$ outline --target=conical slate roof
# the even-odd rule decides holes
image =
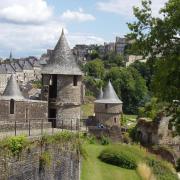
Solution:
[[[48,62],[42,69],[42,74],[55,74],[72,75],[82,75],[82,73],[76,62],[75,58],[68,44],[63,31],[60,38],[56,45]]]
[[[118,97],[110,81],[109,80],[108,84],[104,90],[103,95],[104,96],[100,99],[98,99],[94,102],[97,103],[102,103],[109,104],[107,103],[114,104],[122,104],[122,102]]]
[[[22,94],[15,78],[14,75],[11,75],[11,76],[4,91],[2,98],[5,99],[10,99],[19,100],[23,100],[25,99]]]

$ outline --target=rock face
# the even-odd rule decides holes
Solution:
[[[64,129],[65,128],[70,130],[71,126],[74,130],[78,126],[80,118],[80,107],[82,100],[82,73],[78,66],[74,57],[69,47],[65,37],[64,33],[62,32],[61,36],[51,55],[50,59],[47,64],[43,67],[42,72],[42,77],[43,77],[42,81],[43,85],[42,92],[42,99],[48,101],[49,105],[48,116],[50,120],[55,119],[56,121],[55,126],[60,129],[62,125]]]

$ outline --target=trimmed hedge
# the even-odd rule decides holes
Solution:
[[[130,153],[118,151],[117,149],[109,148],[108,148],[101,152],[100,156],[99,154],[99,159],[100,159],[104,162],[114,165],[124,168],[129,169],[136,169],[137,166],[136,161],[133,156],[130,155]]]

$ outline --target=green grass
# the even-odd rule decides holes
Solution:
[[[83,159],[82,165],[81,176],[81,180],[140,180],[140,177],[137,175],[135,170],[130,170],[118,167],[113,165],[107,164],[99,160],[98,157],[101,151],[108,147],[109,146],[104,146],[96,144],[85,144],[84,147],[87,152],[87,159]]]

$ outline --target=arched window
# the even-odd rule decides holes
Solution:
[[[108,107],[108,104],[105,104],[105,108],[107,111]]]
[[[10,114],[14,114],[15,104],[14,100],[12,98],[10,101]]]
[[[114,119],[114,123],[118,122],[117,121],[116,116]]]

